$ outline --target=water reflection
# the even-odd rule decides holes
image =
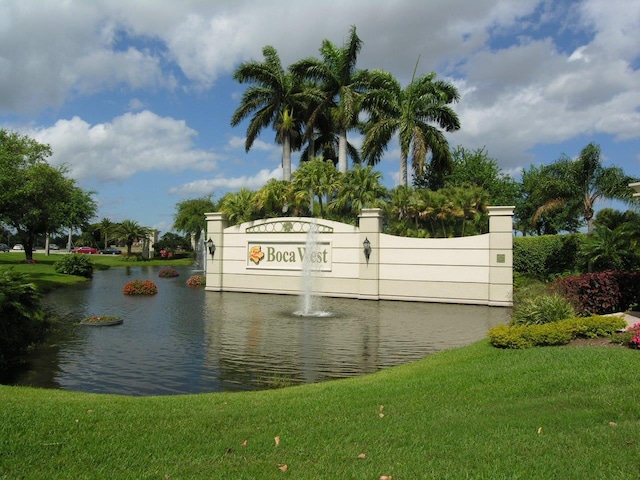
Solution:
[[[508,320],[509,309],[474,306],[362,301],[322,298],[322,308],[335,314],[326,318],[295,316],[300,301],[293,296],[206,292],[188,288],[185,283],[191,272],[188,268],[180,269],[182,276],[172,279],[157,278],[158,268],[128,267],[97,273],[92,281],[78,288],[59,290],[47,296],[46,303],[65,318],[69,326],[31,355],[28,368],[16,373],[8,383],[93,392],[148,395],[260,389],[283,384],[300,384],[365,374],[418,359],[436,351],[466,345],[483,338],[490,327]],[[159,294],[152,297],[129,297],[122,294],[123,285],[134,278],[155,280]],[[99,314],[117,315],[125,319],[124,325],[110,327],[87,327],[75,325],[84,317]]]

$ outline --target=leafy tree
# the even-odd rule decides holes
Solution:
[[[443,186],[443,176],[451,170],[451,156],[447,140],[440,128],[450,132],[460,129],[460,123],[457,115],[449,105],[458,101],[460,97],[456,88],[448,82],[435,79],[435,73],[415,78],[415,71],[409,85],[403,89],[398,82],[389,72],[375,71],[370,74],[369,83],[369,91],[365,98],[364,107],[370,114],[370,121],[364,126],[365,139],[363,145],[363,157],[371,165],[378,164],[392,137],[398,132],[401,153],[400,164],[400,183],[408,186],[407,161],[411,152],[414,173],[417,178],[424,172],[427,155],[431,154],[429,181],[429,187],[434,190]]]
[[[606,167],[602,165],[600,146],[590,142],[580,153],[577,159],[573,160],[565,155],[554,163],[546,167],[549,174],[546,185],[540,185],[539,188],[546,189],[544,202],[539,206],[534,215],[534,219],[548,211],[552,211],[563,208],[568,208],[577,211],[587,224],[588,233],[592,233],[595,203],[599,198],[620,200],[629,203],[633,196],[633,191],[628,185],[637,180],[625,174],[621,167]]]
[[[362,42],[356,33],[356,29],[353,25],[349,32],[349,37],[346,43],[341,47],[335,45],[327,39],[323,40],[320,50],[321,59],[313,58],[304,59],[291,66],[291,70],[296,76],[313,81],[318,82],[323,96],[321,101],[317,103],[307,122],[311,126],[316,125],[316,120],[328,111],[333,123],[337,129],[338,135],[338,168],[341,173],[347,173],[347,131],[355,127],[358,123],[358,117],[363,94],[366,89],[368,72],[356,70],[357,57],[362,47]]]
[[[244,93],[240,105],[232,116],[231,125],[236,126],[242,121],[252,115],[247,131],[245,143],[246,152],[250,150],[255,140],[263,128],[272,126],[276,132],[276,141],[283,146],[282,163],[284,180],[291,180],[291,151],[300,147],[303,122],[300,116],[305,110],[308,100],[309,93],[305,91],[302,83],[296,75],[285,71],[275,48],[267,45],[263,50],[264,62],[251,61],[241,64],[234,73],[234,79],[241,83],[250,83],[251,85]]]
[[[292,182],[283,180],[271,179],[255,194],[255,199],[256,205],[263,217],[277,217],[285,215],[290,215],[296,208],[292,188]]]
[[[227,215],[230,224],[237,224],[249,221],[257,218],[257,213],[255,197],[255,193],[245,188],[241,188],[238,192],[226,194],[220,201],[220,210]]]
[[[360,165],[356,165],[353,169],[349,170],[344,176],[343,181],[343,186],[339,188],[336,197],[330,204],[329,209],[336,212],[343,212],[350,218],[356,218],[363,208],[367,208],[382,207],[387,194],[387,190],[381,183],[382,175],[380,172],[373,170],[371,166],[364,167]]]
[[[99,225],[99,229],[102,235],[104,242],[104,248],[107,248],[110,237],[114,230],[115,226],[113,222],[108,218],[104,217],[101,221]]]
[[[127,255],[131,255],[133,243],[148,236],[150,231],[148,228],[141,226],[138,222],[127,219],[120,223],[117,228],[116,233],[124,242],[127,248]]]
[[[27,261],[32,261],[36,237],[54,232],[65,226],[85,224],[95,213],[96,206],[90,192],[86,192],[76,186],[74,181],[65,177],[66,171],[65,167],[52,167],[45,161],[51,154],[51,148],[24,135],[0,129],[0,221],[13,228],[24,247]]]
[[[174,221],[173,228],[178,231],[191,236],[196,245],[199,243],[202,232],[206,229],[206,224],[205,213],[214,212],[216,209],[216,204],[209,195],[201,198],[185,200],[176,204],[176,213],[174,216]]]
[[[332,162],[324,161],[321,157],[316,159],[302,163],[299,169],[294,173],[293,182],[293,191],[297,202],[303,203],[305,199],[309,199],[310,195],[318,199],[319,213],[320,218],[324,218],[324,199],[341,187],[342,178],[334,166]]]

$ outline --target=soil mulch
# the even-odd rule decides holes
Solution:
[[[566,346],[569,347],[587,347],[591,346],[600,347],[627,348],[627,346],[621,343],[617,343],[613,342],[608,338],[604,337],[598,337],[596,338],[577,338],[570,341]]]

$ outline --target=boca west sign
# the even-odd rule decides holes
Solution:
[[[332,258],[331,254],[332,250],[330,242],[319,242],[314,245],[312,250],[308,251],[306,243],[300,242],[249,242],[247,249],[247,268],[282,270],[302,270],[306,262],[310,262],[311,270],[331,271]]]

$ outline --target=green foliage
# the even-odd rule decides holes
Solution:
[[[511,323],[515,325],[522,324],[526,325],[537,324],[542,324],[554,322],[575,316],[575,312],[570,302],[558,294],[546,294],[548,295],[535,296],[527,298],[520,302],[515,306]]]
[[[202,198],[185,200],[176,204],[176,213],[174,217],[174,223],[172,228],[187,235],[193,235],[197,244],[202,231],[206,230],[206,224],[205,213],[213,212],[217,209],[210,195]]]
[[[62,256],[53,266],[56,272],[68,275],[73,275],[82,276],[88,278],[92,278],[94,269],[94,266],[89,256],[81,254],[70,254]]]
[[[513,251],[514,273],[541,280],[547,280],[559,275],[576,272],[581,262],[580,247],[584,240],[584,234],[571,234],[569,235],[552,235],[521,237],[514,238],[513,245]]]
[[[592,317],[576,317],[539,325],[500,325],[492,328],[488,333],[491,344],[495,347],[499,348],[520,349],[538,346],[548,346],[563,345],[569,343],[572,339],[580,337],[589,338],[610,336],[628,325],[623,319],[615,316],[594,316]]]
[[[134,280],[127,283],[123,288],[123,292],[125,295],[138,296],[147,296],[156,295],[158,292],[157,285],[153,281],[149,280]]]
[[[40,296],[34,284],[27,281],[27,276],[22,273],[15,272],[11,269],[2,269],[0,273],[0,369],[5,368],[13,358],[24,352],[29,345],[40,338],[47,326],[45,315],[40,303]]]

